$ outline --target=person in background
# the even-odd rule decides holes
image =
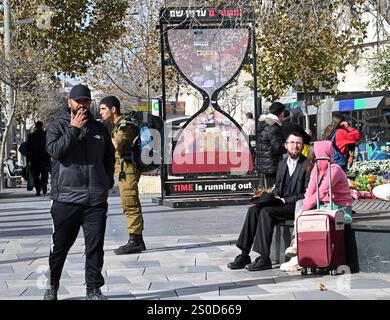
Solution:
[[[350,156],[350,151],[353,150],[354,151],[356,143],[360,141],[361,137],[359,131],[353,127],[346,121],[344,116],[340,113],[335,113],[332,118],[332,121],[330,125],[326,127],[323,133],[323,140],[328,140],[332,141],[334,149],[334,153],[333,160],[337,164],[346,172],[348,168],[348,163]]]
[[[39,196],[42,191],[45,196],[47,192],[48,176],[50,168],[50,157],[46,150],[46,133],[43,128],[43,121],[37,121],[35,125],[35,131],[27,136],[27,162],[32,172],[33,176],[33,181],[36,191],[36,195]]]
[[[311,130],[309,129],[305,129],[305,132],[309,138],[304,145],[304,147],[302,153],[304,155],[307,157],[309,156],[309,152],[310,144],[313,139],[313,134]]]
[[[275,183],[276,173],[278,164],[286,150],[285,149],[283,144],[282,123],[284,116],[285,106],[279,102],[275,102],[270,106],[268,114],[260,116],[257,126],[258,136],[257,134],[256,152],[257,168],[259,172],[264,175],[265,179],[264,183],[265,187],[271,188]]]
[[[254,162],[255,158],[256,137],[256,123],[251,112],[247,112],[246,115],[247,121],[243,124],[242,128],[245,133],[248,137],[249,141],[249,146],[252,157],[252,161]]]
[[[251,112],[247,112],[246,115],[246,121],[243,125],[242,128],[247,136],[253,136],[255,135],[256,125],[253,115]]]
[[[5,160],[5,164],[7,165],[10,175],[15,176],[20,176],[22,172],[23,168],[17,162],[17,155],[16,150],[10,150],[10,152],[9,157]]]

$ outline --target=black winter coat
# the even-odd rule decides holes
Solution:
[[[80,204],[88,206],[94,206],[107,201],[108,191],[113,186],[114,182],[113,178],[115,158],[114,157],[114,148],[107,128],[101,123],[95,120],[90,116],[85,126],[80,129],[70,125],[70,116],[67,106],[65,106],[59,113],[56,119],[51,122],[48,128],[46,137],[47,143],[47,151],[52,159],[51,190],[51,199],[61,202],[68,203]]]
[[[46,132],[42,129],[37,129],[35,132],[31,133],[27,136],[27,160],[31,165],[31,169],[40,168],[50,168],[50,157],[46,150]]]
[[[283,145],[283,139],[281,127],[274,119],[270,118],[265,115],[262,115],[259,120],[260,120],[257,127],[258,133],[257,137],[256,150],[256,155],[257,167],[260,172],[264,174],[271,175],[276,175],[276,170],[279,162],[282,158],[283,153],[286,151]]]

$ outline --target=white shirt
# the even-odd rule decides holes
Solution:
[[[287,159],[287,164],[289,171],[290,177],[292,176],[296,168],[299,158],[295,159],[290,158],[290,155]]]

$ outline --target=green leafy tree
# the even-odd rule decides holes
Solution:
[[[111,46],[111,42],[120,37],[124,29],[123,19],[127,8],[127,2],[122,0],[10,0],[11,11],[12,47],[12,53],[10,58],[5,59],[3,38],[0,39],[0,81],[13,89],[15,100],[13,105],[5,108],[4,92],[1,93],[1,107],[2,119],[7,123],[2,137],[0,155],[0,163],[2,163],[6,143],[8,139],[10,128],[16,115],[19,120],[35,114],[38,91],[45,94],[39,94],[41,101],[51,101],[51,88],[55,86],[57,79],[60,74],[75,76],[84,74],[107,50]],[[0,14],[0,25],[3,25],[3,14]],[[0,90],[4,90],[2,85]]]
[[[160,38],[158,26],[158,20],[159,10],[164,1],[159,1],[146,0],[138,1],[130,0],[128,3],[128,8],[125,15],[124,24],[125,31],[122,36],[114,41],[111,49],[107,50],[85,77],[93,80],[93,85],[99,89],[116,94],[123,99],[127,99],[131,100],[134,98],[154,97],[158,91],[161,82],[160,47]]]
[[[355,63],[361,50],[359,46],[365,39],[367,23],[362,20],[362,16],[366,9],[364,0],[349,1],[345,0],[330,0],[318,1],[304,0],[300,1],[290,0],[276,0],[271,2],[267,1],[258,1],[257,14],[258,27],[256,36],[257,54],[257,73],[258,89],[263,97],[270,101],[274,101],[281,97],[287,88],[294,86],[297,91],[303,92],[305,103],[306,126],[309,126],[307,111],[310,93],[319,91],[320,86],[332,92],[337,84],[337,74],[345,71],[347,65]]]
[[[372,75],[372,79],[369,86],[373,89],[377,89],[388,90],[390,89],[390,45],[386,45],[377,52],[374,56],[371,62],[370,67],[370,71]]]
[[[13,15],[15,19],[24,19],[29,18],[36,23],[23,25],[20,29],[20,37],[27,39],[32,44],[42,43],[46,50],[54,56],[49,71],[62,72],[71,76],[83,74],[105,53],[113,40],[119,38],[124,29],[123,20],[127,6],[127,2],[123,0],[112,0],[108,1],[102,0],[13,0]]]
[[[230,1],[176,0],[154,0],[129,0],[127,14],[125,20],[125,32],[120,39],[116,40],[112,49],[108,51],[90,71],[86,76],[89,79],[93,79],[96,88],[118,95],[121,99],[131,103],[137,98],[151,98],[161,95],[161,68],[159,17],[159,11],[164,7],[191,8],[200,8],[224,6],[240,7],[247,5],[247,1],[238,0]],[[181,77],[173,66],[167,66],[165,70],[166,74],[166,92],[168,97],[173,97],[177,101],[180,93],[191,91],[186,81]],[[164,60],[170,59],[167,52]]]

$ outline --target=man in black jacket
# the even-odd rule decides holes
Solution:
[[[44,296],[45,300],[56,300],[62,270],[67,254],[77,237],[81,225],[82,226],[85,240],[85,274],[87,290],[87,300],[102,300],[107,298],[101,293],[100,289],[104,284],[104,279],[101,273],[103,265],[103,247],[106,224],[108,191],[114,184],[113,176],[114,170],[114,150],[108,130],[103,124],[93,119],[89,111],[91,100],[91,94],[89,88],[83,85],[77,85],[71,89],[68,105],[60,111],[56,119],[50,123],[47,133],[47,150],[52,159],[51,200],[52,198],[51,214],[54,226],[54,230],[49,258],[50,274],[50,285]]]
[[[47,192],[48,174],[50,166],[50,157],[46,150],[46,133],[43,129],[43,121],[37,121],[35,127],[36,127],[35,131],[27,136],[27,161],[31,170],[33,174],[33,181],[36,191],[36,195],[39,196],[42,191],[45,196]]]
[[[252,206],[248,209],[247,215],[236,245],[243,252],[234,259],[234,261],[228,264],[228,268],[233,269],[240,269],[245,268],[250,271],[258,271],[272,268],[272,264],[269,257],[274,225],[285,220],[294,219],[295,203],[299,200],[304,198],[304,194],[308,184],[310,175],[307,171],[307,158],[301,155],[303,147],[303,140],[300,133],[292,132],[288,137],[285,143],[285,148],[287,149],[288,157],[280,161],[278,166],[275,187],[273,191],[275,198],[279,198],[281,206],[262,206],[258,205]],[[252,264],[249,254],[253,244],[254,251],[260,254]]]
[[[271,188],[275,182],[276,171],[278,163],[282,158],[282,154],[286,152],[283,146],[283,137],[281,128],[284,115],[285,106],[279,102],[275,102],[270,106],[268,115],[261,115],[257,127],[258,132],[256,145],[257,165],[259,172],[263,174],[265,178],[265,187]]]

